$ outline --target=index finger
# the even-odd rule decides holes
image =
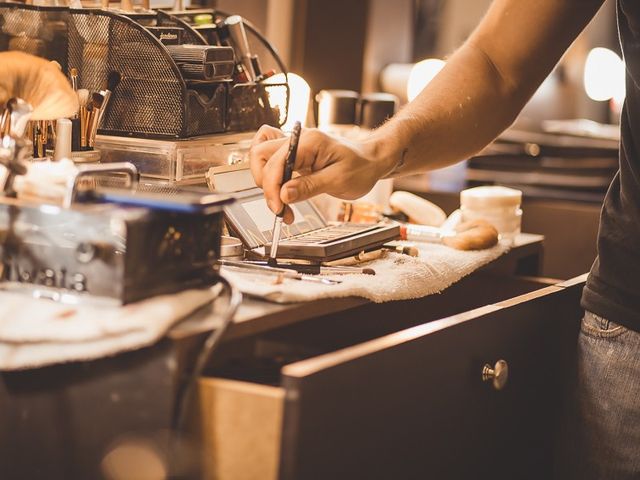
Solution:
[[[266,141],[273,140],[285,137],[285,134],[280,129],[267,125],[262,125],[258,130],[254,136],[251,143],[251,147],[255,146]]]
[[[272,140],[266,140],[261,143],[252,146],[249,152],[250,168],[256,185],[262,187],[265,166],[269,160],[287,141],[289,137],[284,137]]]

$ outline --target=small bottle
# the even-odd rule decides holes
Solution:
[[[500,186],[484,186],[463,190],[460,195],[460,202],[463,222],[480,219],[488,221],[498,230],[501,240],[511,244],[521,231],[522,210],[521,208],[522,192],[518,190]]]

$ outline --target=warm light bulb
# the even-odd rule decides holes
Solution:
[[[622,59],[614,52],[606,48],[598,47],[591,50],[588,55],[585,63],[584,76],[584,88],[589,98],[595,101],[608,101],[613,99],[617,102],[621,103],[625,95],[625,68]]]
[[[440,71],[445,65],[445,61],[438,59],[427,59],[419,62],[414,65],[409,76],[407,87],[407,97],[409,101],[411,101],[418,96],[421,92]]]
[[[306,121],[310,97],[310,86],[303,78],[294,73],[288,73],[288,82],[290,93],[287,121],[282,127],[283,130],[288,131],[292,130],[295,122],[300,121],[304,127]],[[269,90],[269,99],[272,106],[277,106],[284,112],[286,108],[286,92],[284,88],[273,88]],[[269,78],[266,83],[271,84],[283,84],[287,81],[284,73],[279,73]]]

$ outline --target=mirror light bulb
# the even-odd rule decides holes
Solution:
[[[407,87],[407,97],[409,101],[413,101],[420,93],[442,69],[445,65],[445,61],[438,59],[427,59],[419,62],[414,65],[409,76]]]
[[[304,127],[306,121],[311,93],[309,84],[300,76],[294,73],[288,73],[288,82],[290,93],[289,106],[287,120],[282,129],[286,131],[291,131],[295,122],[299,120]],[[286,92],[284,88],[274,88],[268,90],[269,94],[269,99],[272,106],[278,106],[282,112],[286,110]],[[271,84],[285,83],[286,79],[284,73],[279,73],[267,79],[266,83]]]
[[[622,60],[615,52],[606,48],[598,47],[591,50],[587,56],[585,63],[584,74],[584,86],[587,96],[594,101],[608,101],[613,99],[620,104],[625,96],[625,68]]]

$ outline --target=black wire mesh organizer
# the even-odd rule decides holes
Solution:
[[[135,18],[102,9],[71,9],[64,7],[44,7],[0,2],[0,50],[20,50],[57,61],[67,75],[72,67],[78,70],[78,86],[93,91],[104,90],[110,72],[119,72],[121,79],[106,109],[99,133],[109,135],[149,138],[186,138],[214,133],[247,131],[257,129],[262,123],[280,127],[286,120],[287,110],[269,102],[272,95],[285,99],[288,106],[289,88],[286,83],[233,83],[229,81],[210,83],[187,83],[178,66],[160,40]],[[157,11],[151,21],[147,14],[143,23],[158,26],[175,26],[183,29],[183,43],[206,45],[206,40],[184,20],[167,12]]]

